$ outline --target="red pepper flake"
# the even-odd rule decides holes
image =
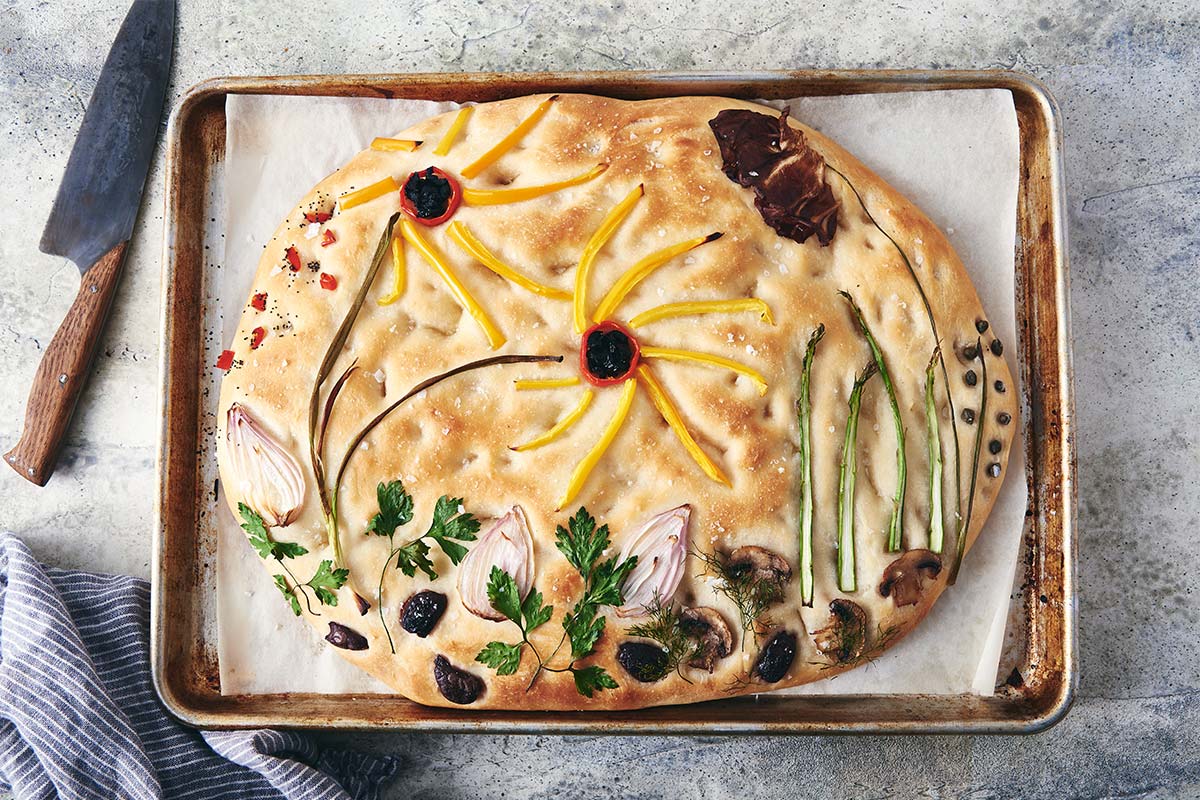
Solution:
[[[216,363],[216,367],[224,371],[228,371],[232,367],[235,355],[233,350],[224,350],[220,355]]]
[[[332,215],[330,212],[305,212],[304,215],[305,220],[310,223],[324,223],[331,219]]]
[[[302,261],[298,252],[294,246],[288,246],[285,251],[285,257],[290,266],[292,272],[296,272],[300,271],[302,267]]]
[[[268,294],[264,292],[261,293],[255,293],[252,298],[251,305],[256,311],[265,311]]]
[[[321,246],[326,247],[336,242],[337,240],[334,230],[326,229],[323,234],[321,242]]]
[[[338,282],[336,277],[328,273],[322,273],[320,276],[320,284],[323,289],[330,290],[337,290]]]
[[[266,329],[260,326],[255,328],[251,333],[250,347],[253,350],[257,349],[262,343],[266,335]]]

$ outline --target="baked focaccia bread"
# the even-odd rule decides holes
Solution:
[[[834,142],[774,109],[726,98],[692,97],[633,102],[559,94],[488,103],[437,117],[373,144],[307,194],[267,243],[234,341],[222,357],[220,468],[226,496],[283,597],[350,661],[421,704],[514,709],[616,709],[699,701],[802,684],[863,664],[911,631],[953,579],[999,493],[1017,420],[1011,376],[967,272],[944,236],[921,212]]]

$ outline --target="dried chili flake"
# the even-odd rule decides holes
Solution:
[[[253,329],[251,333],[250,346],[252,350],[258,349],[258,348],[262,343],[266,335],[266,329],[260,326]]]
[[[217,359],[216,363],[216,367],[224,371],[228,371],[233,365],[235,354],[233,350],[224,350]]]
[[[324,231],[321,242],[321,246],[326,247],[336,242],[337,239],[334,231],[328,229]]]
[[[255,293],[252,298],[251,305],[256,311],[265,311],[268,294],[265,291],[260,293]]]
[[[338,282],[336,277],[328,273],[322,273],[320,276],[320,285],[323,289],[330,290],[337,290]]]
[[[288,246],[285,251],[285,256],[288,263],[290,266],[292,272],[299,272],[302,266],[302,261],[297,249],[293,246]]]

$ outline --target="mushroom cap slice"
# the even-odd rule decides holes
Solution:
[[[921,583],[922,576],[934,579],[941,573],[942,561],[939,555],[927,549],[913,549],[905,552],[885,568],[879,587],[880,596],[892,598],[896,607],[915,605],[920,601],[922,588]]]
[[[832,601],[829,606],[830,619],[826,627],[813,632],[812,636],[817,650],[830,658],[836,663],[846,663],[858,659],[865,649],[867,632],[867,614],[856,602],[841,598]]]
[[[746,545],[735,549],[729,554],[728,565],[732,571],[751,573],[753,580],[767,582],[779,586],[789,580],[793,572],[786,559],[770,550],[756,545]]]
[[[733,647],[733,635],[730,627],[722,615],[714,608],[701,606],[682,609],[679,616],[681,626],[688,635],[698,639],[697,650],[688,662],[689,666],[712,673],[717,661],[729,655]]]

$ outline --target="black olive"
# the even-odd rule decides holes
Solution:
[[[968,370],[964,376],[965,383],[969,386],[975,386],[978,381],[978,377],[974,370]]]
[[[617,378],[629,372],[634,354],[633,345],[628,335],[618,328],[610,330],[595,330],[588,335],[585,351],[588,371],[597,378],[604,380]]]
[[[963,352],[963,356],[966,360],[971,361],[975,360],[978,356],[979,353],[977,345],[972,344],[964,347]]]
[[[969,424],[973,424],[975,420],[975,410],[968,408],[964,408],[961,413],[962,418],[965,423]]]
[[[1001,465],[998,463],[991,463],[987,468],[987,473],[990,477],[994,478],[998,478],[1001,474]]]
[[[369,646],[367,639],[355,631],[337,622],[329,622],[329,632],[325,638],[330,643],[339,648],[355,651],[367,650]]]
[[[617,650],[617,660],[625,670],[634,678],[640,682],[648,683],[657,681],[665,676],[668,666],[668,653],[659,646],[645,642],[635,641],[621,643]]]
[[[404,630],[424,639],[434,628],[442,616],[447,606],[447,595],[430,590],[423,590],[412,595],[404,603],[400,611],[400,620],[401,626]]]
[[[418,217],[422,219],[434,219],[445,214],[453,191],[449,181],[435,172],[434,168],[430,167],[425,170],[411,173],[404,185],[403,190],[406,197],[413,203]]]
[[[365,616],[372,607],[370,603],[358,593],[354,591],[354,595],[356,606],[361,616]]]
[[[988,445],[989,452],[994,455],[999,454],[1002,450],[1002,443],[998,440],[991,440]]]
[[[797,637],[788,630],[781,630],[771,637],[761,650],[753,670],[754,674],[767,683],[774,683],[779,681],[786,675],[794,660],[797,646]]]
[[[1001,341],[995,338],[990,345],[990,349],[994,356],[1001,356],[1003,352],[1003,347]]]
[[[997,416],[997,420],[1000,425],[1008,425],[1011,421],[1011,415],[1006,412],[1000,412]]]
[[[996,380],[994,383],[995,390],[999,393],[1006,393],[1006,386],[1002,380]]]
[[[434,662],[434,676],[440,693],[450,702],[461,705],[467,705],[472,703],[483,693],[485,686],[482,679],[471,673],[456,667],[452,664],[443,655],[436,655]]]
[[[975,326],[978,332],[982,334],[988,330],[989,324],[987,320],[980,319],[976,321]]]

